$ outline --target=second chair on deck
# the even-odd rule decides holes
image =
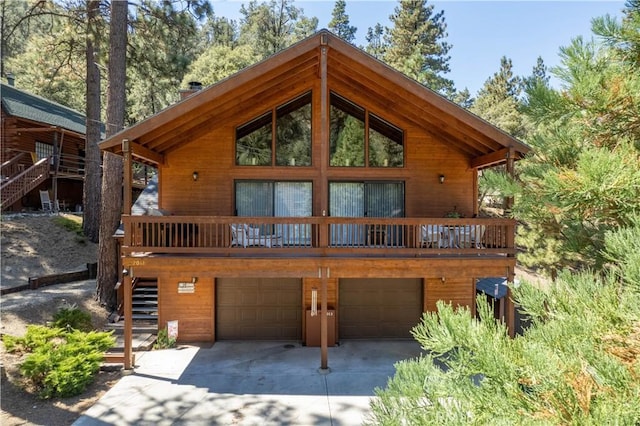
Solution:
[[[256,246],[271,247],[282,246],[282,237],[278,235],[271,235],[261,234],[259,228],[255,228],[245,224],[235,224],[231,226],[232,237],[231,246],[243,246],[241,247]]]

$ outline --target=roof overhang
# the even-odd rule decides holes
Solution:
[[[435,138],[467,155],[470,168],[482,169],[522,158],[530,149],[527,145],[468,111],[327,31],[322,30],[312,36],[276,54],[200,91],[154,115],[110,137],[99,144],[100,148],[121,155],[123,141],[127,139],[134,160],[155,164],[164,164],[166,154],[193,140],[193,136],[225,121],[221,118],[241,109],[244,102],[248,102],[255,96],[272,96],[281,85],[303,79],[319,78],[321,46],[327,47],[327,78],[360,93],[374,92],[380,95],[371,101],[383,111],[393,111],[429,133]]]

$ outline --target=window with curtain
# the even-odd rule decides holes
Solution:
[[[404,135],[401,129],[372,113],[335,93],[331,91],[330,96],[330,165],[336,167],[386,167],[399,168],[404,166]]]
[[[312,182],[258,181],[238,181],[235,186],[236,200],[236,215],[243,217],[308,217],[312,215]],[[311,245],[311,226],[307,224],[299,224],[292,220],[292,224],[278,224],[272,229],[265,229],[260,232],[273,233],[282,236],[284,245]]]
[[[312,93],[308,92],[236,128],[236,164],[244,166],[272,166],[275,156],[275,166],[311,166],[311,156],[312,114],[311,109]]]
[[[335,217],[404,217],[404,182],[329,182],[329,215]],[[332,226],[331,233],[332,244],[364,245],[366,240],[368,231],[365,226],[348,224],[337,226]],[[400,230],[390,226],[387,230],[388,235],[394,236],[386,241],[389,245],[402,245]]]

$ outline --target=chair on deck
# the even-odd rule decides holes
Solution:
[[[251,227],[246,224],[239,224],[235,225],[231,225],[232,237],[231,246],[238,246],[246,247],[251,246],[262,246],[270,248],[278,246],[282,246],[282,237],[278,235],[265,235],[260,233],[260,229]]]
[[[420,247],[433,248],[439,248],[443,247],[444,240],[441,227],[437,225],[421,225],[420,243]]]
[[[478,249],[484,247],[483,243],[483,239],[486,228],[486,225],[468,225],[470,226],[465,226],[459,229],[458,235],[456,235],[457,239],[456,245],[460,248],[474,248]]]

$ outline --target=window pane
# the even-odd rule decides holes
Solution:
[[[276,111],[276,130],[277,134],[276,145],[276,165],[283,166],[311,166],[311,94],[310,92],[280,107]]]
[[[355,167],[363,167],[365,158],[364,151],[365,130],[364,125],[365,112],[364,109],[331,92],[330,99],[331,104],[330,113],[330,166]]]
[[[366,216],[371,217],[404,217],[404,186],[402,182],[371,182],[366,184]]]
[[[310,217],[312,214],[312,182],[275,182],[275,217]],[[282,237],[285,245],[311,245],[312,237],[310,224],[278,224],[276,227],[276,233]]]
[[[262,181],[245,181],[241,182],[236,182],[236,215],[244,217],[256,217],[273,216],[274,211],[273,206],[273,183]]]
[[[329,184],[330,210],[330,216],[339,217],[364,217],[365,213],[365,188],[364,183],[358,182],[332,182]],[[363,225],[349,224],[332,224],[330,228],[330,237],[331,245],[336,246],[361,246],[365,244],[366,240],[366,227]]]
[[[44,158],[52,157],[54,153],[54,146],[50,144],[47,144],[42,142],[36,141],[35,145],[35,149],[37,158],[38,161]],[[53,165],[53,157],[51,161]]]
[[[369,166],[374,167],[403,167],[403,131],[374,115],[370,113],[369,118]]]
[[[270,112],[236,129],[236,165],[271,165],[272,124],[272,113]]]

